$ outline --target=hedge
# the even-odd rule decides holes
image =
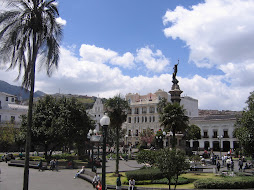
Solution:
[[[254,176],[245,176],[243,177],[220,177],[213,179],[200,179],[194,182],[194,187],[198,189],[240,189],[253,188],[254,186]]]
[[[141,181],[153,179],[155,180],[156,179],[160,179],[164,178],[163,174],[161,173],[159,169],[149,168],[145,169],[139,169],[141,170],[130,171],[126,172],[126,176],[128,180],[132,178],[136,180],[134,181]]]
[[[150,180],[136,181],[135,179],[135,184],[137,185],[141,185],[156,184],[168,184],[168,180],[167,178],[163,178],[163,179],[154,180]],[[190,180],[186,178],[182,177],[179,177],[177,185],[181,185],[190,183]],[[172,178],[171,180],[171,185],[174,185],[175,183],[175,182]],[[129,182],[127,181],[125,182],[124,183],[124,184],[128,184]]]

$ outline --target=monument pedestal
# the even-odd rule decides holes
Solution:
[[[176,102],[180,104],[181,99],[180,96],[181,98],[181,93],[184,91],[180,90],[180,88],[178,84],[173,84],[171,90],[169,92],[171,95],[171,99],[172,103],[175,103]]]

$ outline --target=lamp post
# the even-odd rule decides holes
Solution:
[[[93,145],[93,141],[91,139],[92,135],[96,134],[97,132],[97,131],[95,128],[94,130],[90,129],[87,135],[87,137],[90,141],[92,145],[92,167],[91,165],[92,169],[93,172],[94,168],[94,164],[93,166],[94,162],[94,154]]]
[[[221,136],[217,136],[217,137],[220,141],[219,144],[220,154],[220,158],[221,160],[221,139],[223,138],[222,134]]]
[[[106,164],[105,166],[106,160],[106,142],[107,132],[107,128],[110,123],[110,119],[107,115],[106,113],[100,120],[100,125],[102,126],[103,130],[103,147],[102,164],[102,190],[105,190],[106,188]]]
[[[126,141],[126,147],[128,144],[128,135],[127,134],[125,135]]]

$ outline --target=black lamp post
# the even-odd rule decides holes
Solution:
[[[94,130],[90,129],[87,135],[87,137],[90,141],[92,145],[92,167],[91,165],[92,169],[93,172],[94,168],[94,166],[93,168],[94,164],[94,156],[93,143],[94,143],[91,137],[97,133],[97,131],[95,128]]]
[[[103,147],[102,164],[102,190],[105,190],[106,188],[106,164],[105,166],[106,162],[106,142],[107,132],[107,128],[110,123],[110,119],[107,115],[106,113],[100,120],[100,125],[102,126],[103,130]]]

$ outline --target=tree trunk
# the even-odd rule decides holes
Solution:
[[[31,137],[32,119],[33,101],[34,92],[35,74],[35,62],[31,64],[33,64],[33,68],[31,74],[31,78],[32,78],[30,91],[29,102],[28,117],[28,121],[26,137],[26,141],[25,152],[26,150],[25,157],[24,176],[23,186],[23,190],[28,190],[29,182],[29,156],[31,144]]]
[[[116,142],[116,169],[115,173],[118,174],[119,172],[119,128],[117,125],[116,130],[117,137]]]
[[[169,184],[169,190],[171,189],[170,184],[171,186],[171,178],[168,178]]]
[[[176,137],[175,136],[176,130],[174,125],[172,129],[173,137],[172,148],[175,148],[176,146]]]
[[[30,89],[29,103],[28,114],[28,120],[26,137],[26,141],[25,152],[26,150],[25,159],[24,173],[23,186],[23,190],[28,190],[29,186],[29,156],[31,144],[31,134],[32,122],[33,104],[34,91],[35,81],[35,67],[38,50],[37,43],[36,33],[34,31],[33,36],[33,41],[32,58],[33,59],[29,60],[29,64],[31,64],[30,80],[31,80]]]

